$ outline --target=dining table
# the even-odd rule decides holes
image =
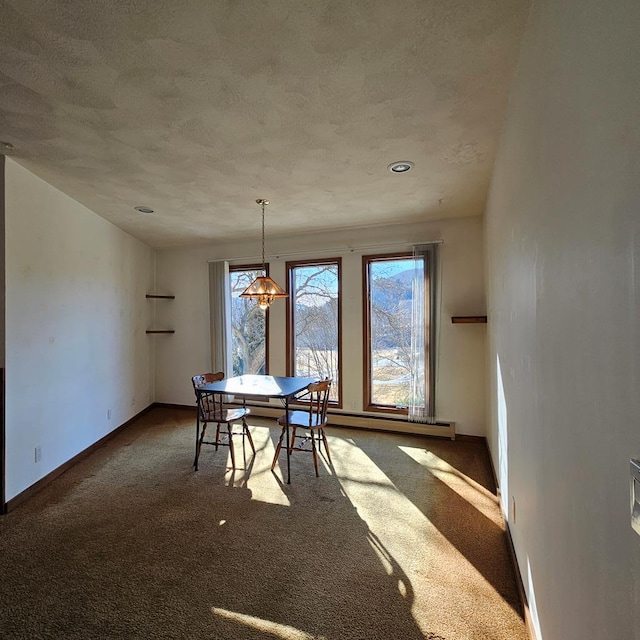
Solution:
[[[280,376],[274,376],[259,374],[244,374],[223,379],[219,381],[202,385],[195,390],[199,402],[201,394],[218,394],[241,397],[244,407],[248,398],[259,399],[278,399],[282,401],[285,411],[286,448],[287,468],[287,484],[291,483],[290,462],[291,450],[289,440],[289,403],[293,400],[302,396],[309,385],[318,381],[318,377]],[[200,429],[200,413],[197,411],[196,432],[196,448],[197,448]]]

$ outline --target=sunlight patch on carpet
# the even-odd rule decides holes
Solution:
[[[360,448],[342,440],[337,440],[332,444],[336,455],[332,455],[336,475],[346,496],[356,509],[359,516],[367,526],[369,540],[381,563],[388,575],[410,576],[415,555],[406,553],[406,549],[421,549],[425,541],[429,539],[429,549],[438,551],[439,557],[450,552],[452,548],[449,542],[428,519],[420,509],[400,490],[383,470]],[[395,558],[406,558],[408,566],[401,566]],[[402,580],[406,587],[407,579]]]
[[[454,619],[461,614],[461,602],[495,602],[496,588],[472,559],[477,546],[473,540],[466,542],[464,528],[449,530],[446,523],[433,521],[427,516],[428,498],[423,505],[418,494],[411,499],[363,449],[344,439],[335,439],[332,443],[332,455],[336,475],[346,496],[368,528],[367,538],[387,576],[392,579],[400,596],[408,602],[415,622],[426,638],[436,620],[433,612],[437,602],[437,616]],[[493,525],[503,527],[497,500],[488,490],[437,456],[421,448],[406,446],[399,449],[467,502]],[[508,603],[503,600],[496,605],[502,615],[516,625],[520,623]],[[477,637],[491,637],[489,616],[485,635]],[[485,621],[475,618],[475,625],[484,629]],[[452,600],[446,594],[456,593],[460,599]]]
[[[326,640],[323,636],[317,637],[290,626],[263,619],[253,616],[215,607],[212,607],[212,612],[216,615],[233,621],[255,630],[271,634],[276,637],[285,640]]]
[[[398,448],[425,468],[433,475],[470,504],[487,518],[503,530],[504,526],[501,515],[496,508],[497,498],[490,491],[431,452],[420,448],[401,446]]]
[[[275,452],[275,447],[271,437],[271,433],[269,427],[251,426],[251,430],[257,453],[253,460],[252,469],[246,480],[246,487],[251,490],[252,500],[282,506],[290,507],[290,502],[283,489],[283,481],[281,472],[276,465],[276,472],[280,483],[271,470],[271,461]],[[282,453],[286,474],[286,454]]]

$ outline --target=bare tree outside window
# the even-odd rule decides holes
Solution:
[[[339,263],[334,260],[325,262],[305,263],[291,263],[287,265],[289,271],[291,287],[291,305],[292,363],[293,375],[314,377],[321,379],[328,377],[333,380],[330,401],[339,402]]]
[[[368,295],[368,307],[365,315],[368,322],[368,342],[369,404],[378,407],[405,410],[409,404],[411,393],[411,332],[413,295],[412,291],[416,262],[413,257],[374,258],[366,260]]]
[[[258,276],[266,275],[261,267],[232,267],[230,271],[232,348],[233,376],[248,374],[265,374],[267,370],[267,342],[266,338],[267,320],[266,313],[260,309],[255,301],[238,297]]]

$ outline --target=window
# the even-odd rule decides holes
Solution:
[[[268,320],[268,312],[263,312],[253,300],[238,297],[257,276],[266,275],[261,265],[249,265],[247,266],[233,266],[229,268],[231,296],[231,328],[232,338],[231,351],[234,376],[246,374],[265,374],[268,370],[268,342],[267,338]]]
[[[363,265],[365,284],[364,325],[365,347],[365,408],[369,410],[406,413],[411,402],[413,377],[412,359],[412,316],[416,297],[414,289],[414,278],[424,293],[419,297],[419,301],[428,300],[423,257],[408,254],[381,256],[363,256]],[[422,334],[422,344],[426,344],[427,336]],[[424,366],[424,354],[422,354],[422,366]],[[423,325],[422,332],[426,333]]]
[[[287,336],[289,373],[295,375],[322,378],[329,377],[333,380],[330,401],[334,406],[340,406],[341,335],[340,258],[331,260],[288,262],[287,267],[289,287]]]

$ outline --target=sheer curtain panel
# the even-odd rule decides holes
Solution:
[[[211,343],[211,368],[212,372],[224,371],[226,377],[232,375],[231,342],[231,321],[229,309],[231,297],[229,271],[229,263],[225,261],[209,262],[210,317]]]
[[[438,331],[440,308],[440,278],[439,259],[440,243],[414,246],[413,254],[414,262],[412,296],[411,363],[411,393],[408,416],[410,421],[432,424],[436,423],[436,389],[437,371]]]

